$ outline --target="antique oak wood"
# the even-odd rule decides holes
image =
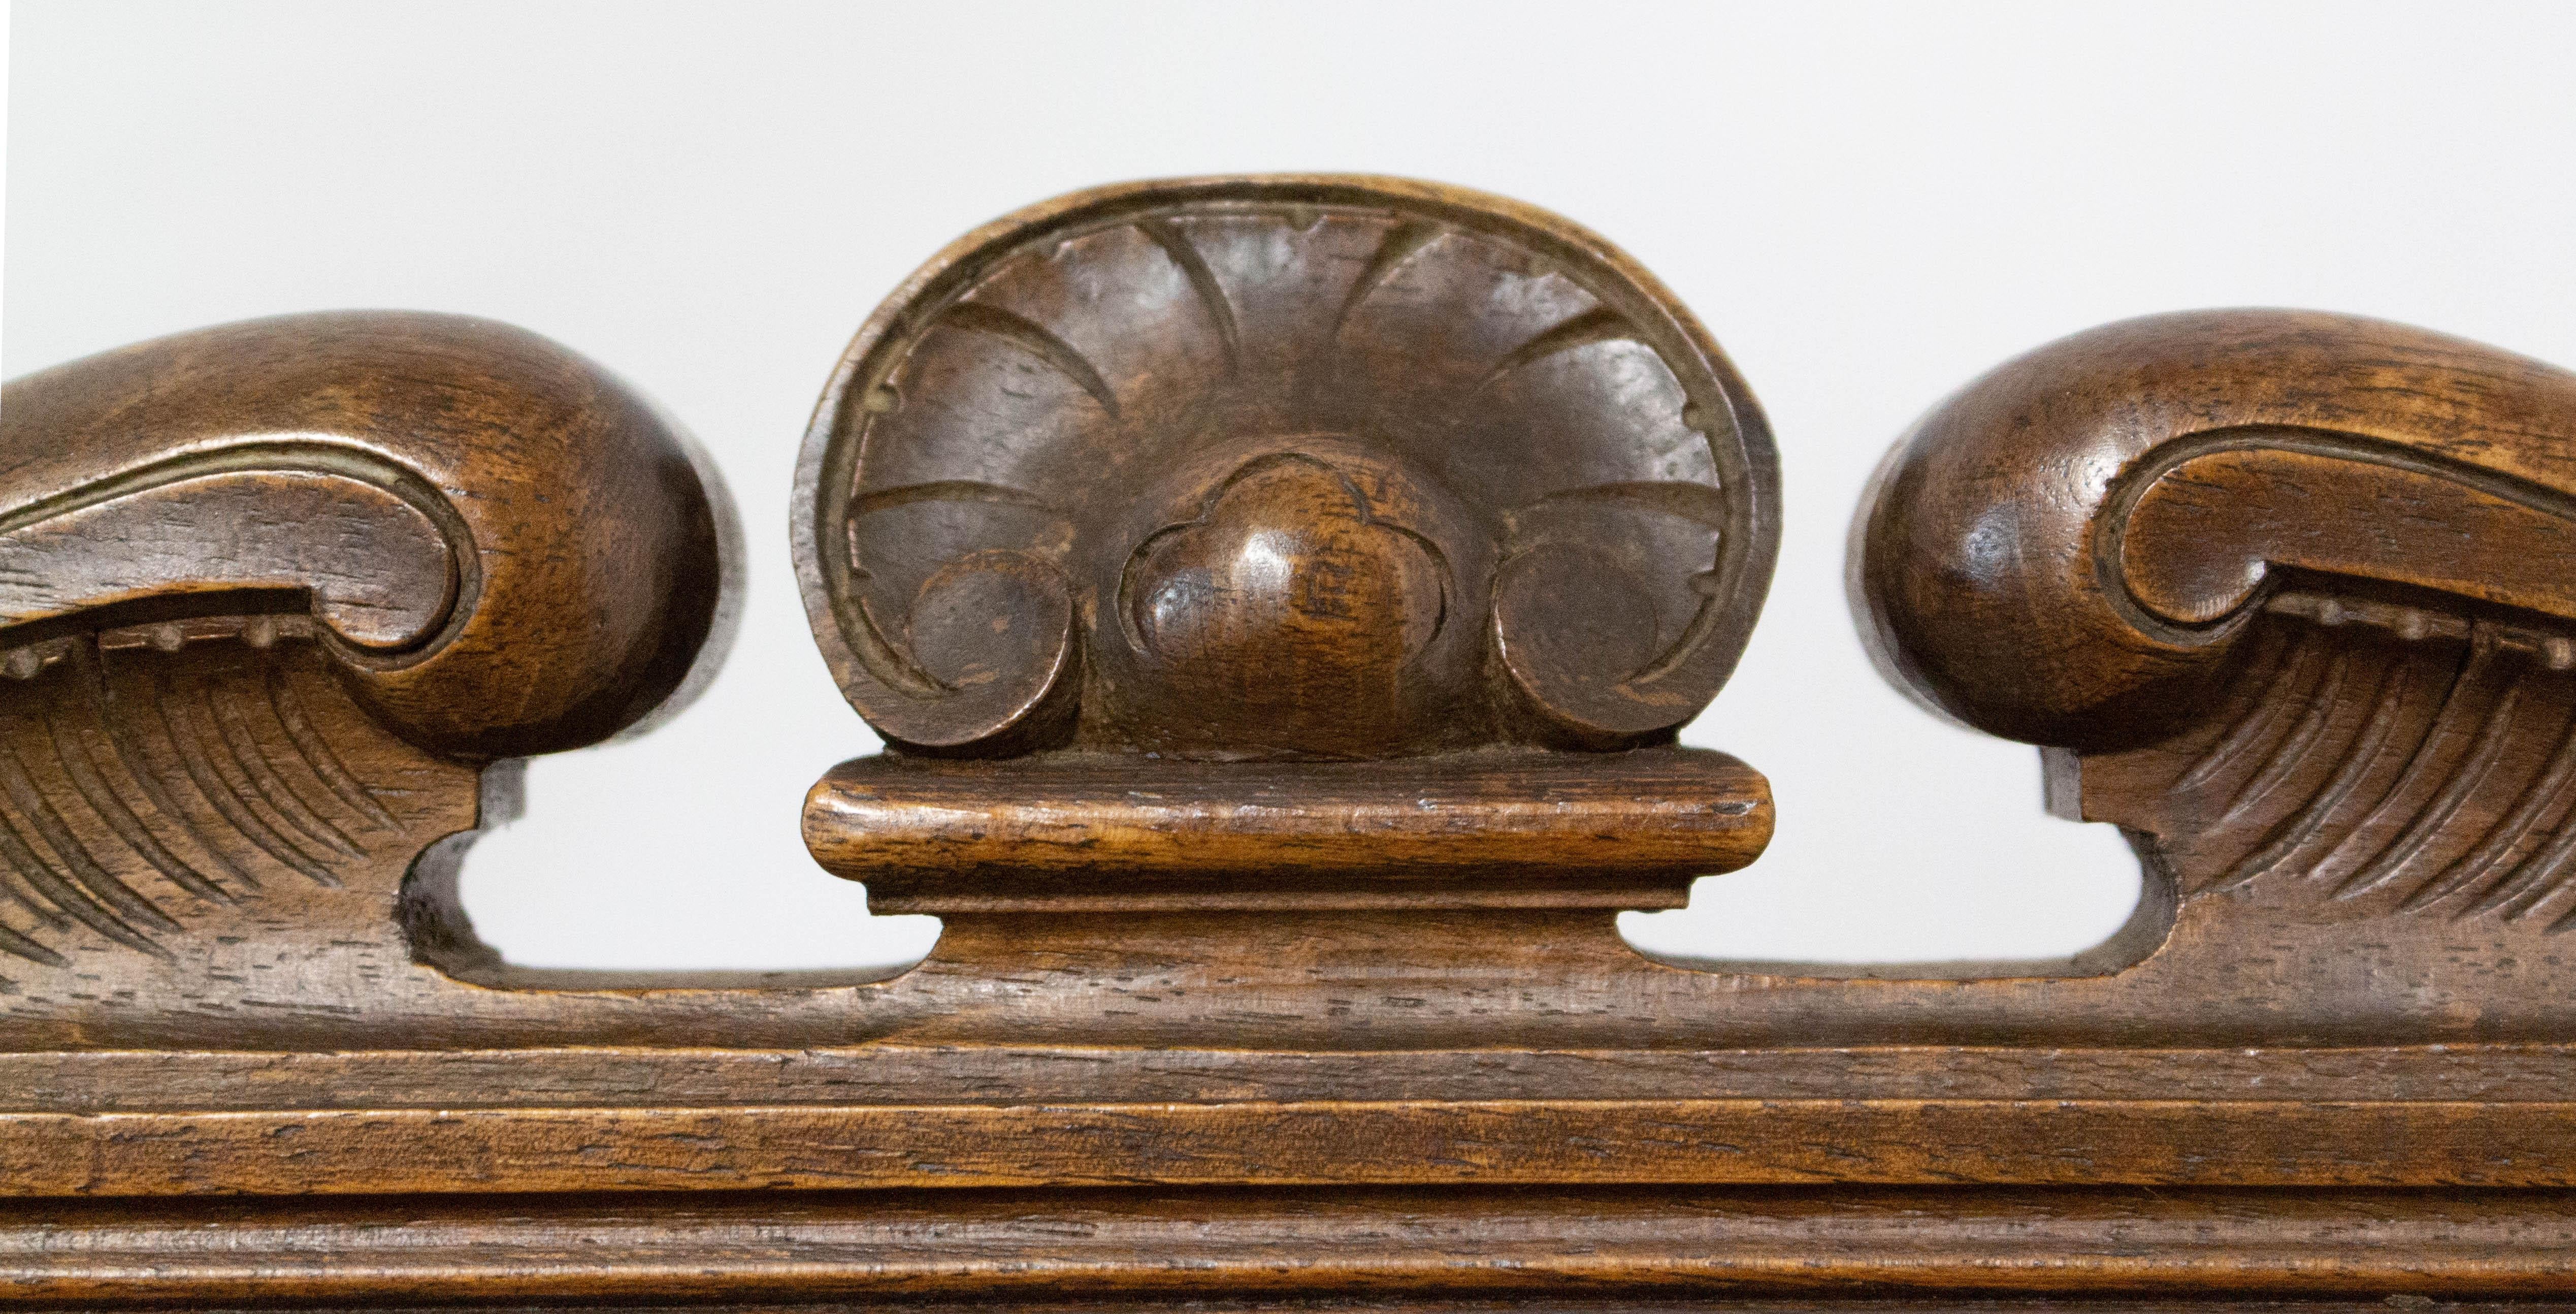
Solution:
[[[943,916],[934,954],[900,976],[571,974],[513,968],[477,941],[454,896],[475,827],[507,816],[518,757],[591,743],[684,696],[723,606],[716,514],[680,440],[617,380],[540,339],[482,322],[408,315],[305,316],[189,333],[12,382],[0,410],[0,1301],[39,1306],[1680,1309],[2528,1306],[2576,1298],[2576,892],[2576,375],[2410,328],[2292,311],[2168,315],[2068,338],[1971,383],[1897,446],[1854,532],[1853,598],[1885,669],[1945,715],[2043,747],[2053,809],[2121,826],[2140,853],[2147,895],[2120,936],[2071,961],[1865,969],[1649,961],[1612,924],[1759,856],[1773,805],[1753,768],[1673,737],[1720,689],[1750,635],[1778,537],[1775,454],[1749,390],[1672,295],[1596,236],[1513,202],[1393,179],[1274,176],[1123,185],[1052,201],[969,234],[894,293],[842,357],[807,436],[792,508],[795,566],[829,672],[890,750],[831,770],[806,800],[808,847],[881,909]]]

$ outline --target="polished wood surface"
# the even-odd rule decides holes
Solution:
[[[477,941],[454,896],[474,827],[514,807],[515,756],[596,741],[675,697],[724,608],[714,514],[681,446],[632,391],[561,349],[499,326],[427,316],[312,316],[188,334],[11,384],[0,475],[0,1088],[0,1300],[39,1305],[1604,1309],[2403,1306],[2576,1297],[2576,1008],[2559,951],[2576,860],[2576,622],[2563,577],[2576,376],[2412,328],[2298,312],[2212,312],[2119,324],[2040,349],[1957,393],[1897,446],[1857,525],[1854,598],[1888,671],[1946,715],[2042,746],[2056,810],[2121,825],[2142,857],[2146,896],[2125,931],[2070,961],[1871,967],[1649,961],[1613,922],[1759,857],[1773,804],[1753,766],[1672,742],[1733,669],[1766,585],[1779,511],[1769,432],[1742,381],[1674,298],[1599,238],[1516,203],[1396,179],[1277,177],[1134,184],[1073,195],[983,227],[934,259],[867,322],[824,391],[792,495],[797,572],[833,678],[891,747],[826,774],[802,818],[815,858],[887,910],[942,915],[938,948],[900,976],[577,974],[513,968]]]
[[[10,678],[0,738],[0,1009],[9,1020],[143,1008],[219,1016],[245,1007],[314,1008],[336,982],[305,975],[310,953],[336,944],[347,988],[411,956],[386,916],[391,888],[427,845],[476,824],[476,763],[592,743],[635,721],[678,689],[717,612],[715,523],[685,451],[625,385],[545,340],[499,324],[448,316],[349,313],[289,317],[200,330],[79,361],[12,382],[0,400],[0,664]],[[373,928],[366,943],[330,941],[332,917]]]
[[[2302,992],[2352,1017],[2397,982],[2487,1029],[2562,1034],[2571,985],[2555,936],[2576,924],[2576,605],[2576,375],[2470,343],[2384,322],[2310,313],[2242,310],[2156,317],[2082,333],[1996,369],[1929,417],[1890,460],[1854,564],[1886,665],[1934,704],[1980,728],[2046,745],[2056,810],[2125,827],[2183,907],[2161,962],[2203,961],[2211,993]]]
[[[1616,909],[1682,906],[1694,877],[1750,863],[1771,837],[1768,782],[1724,753],[1665,747],[1608,756],[1503,751],[1424,758],[1396,773],[1364,764],[1236,765],[1177,774],[1158,759],[1079,754],[1031,764],[1010,774],[1005,795],[984,763],[921,764],[884,756],[845,764],[820,780],[808,800],[805,829],[817,862],[834,874],[867,882],[871,907],[883,912],[1142,911],[1156,908],[1599,907]]]
[[[1509,741],[1619,747],[1672,732],[1717,693],[1748,639],[1777,550],[1776,454],[1751,394],[1691,315],[1615,248],[1559,218],[1503,199],[1387,178],[1278,177],[1130,184],[1066,196],[976,230],[919,270],[860,331],[826,389],[805,447],[792,513],[798,565],[817,639],[849,699],[891,742],[993,754],[1064,744],[1192,758],[1374,758]]]
[[[288,1280],[309,1297],[352,1306],[475,1299],[630,1308],[733,1300],[772,1309],[817,1302],[836,1308],[1089,1309],[1156,1306],[1307,1309],[1320,1291],[1345,1308],[1593,1310],[1874,1308],[1992,1310],[2057,1298],[2087,1309],[2410,1309],[2418,1302],[2561,1297],[2576,1271],[2576,1221],[2549,1199],[2508,1193],[2300,1195],[2255,1212],[2228,1195],[2203,1192],[1832,1190],[1804,1193],[1527,1191],[1496,1199],[1471,1217],[1438,1192],[1186,1192],[1167,1190],[995,1193],[935,1204],[850,1193],[779,1197],[704,1196],[655,1209],[629,1201],[581,1200],[540,1221],[520,1202],[453,1200],[295,1207],[211,1200],[120,1211],[65,1207],[57,1218],[116,1217],[116,1231],[76,1247],[35,1219],[0,1214],[0,1269],[26,1299],[75,1300],[108,1286],[153,1301],[202,1307],[263,1299]],[[2207,1303],[2111,1303],[2183,1288]]]

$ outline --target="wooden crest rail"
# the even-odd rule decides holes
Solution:
[[[805,803],[808,846],[879,908],[946,919],[930,959],[891,979],[644,977],[517,970],[479,943],[454,897],[457,866],[524,756],[595,743],[673,699],[720,610],[716,516],[681,444],[625,385],[545,340],[486,322],[400,313],[299,316],[180,334],[15,381],[0,425],[0,1300],[41,1305],[1646,1308],[2532,1302],[2576,1293],[2576,676],[2576,375],[2425,331],[2320,313],[2206,312],[2126,322],[2043,347],[1966,386],[1897,445],[1855,529],[1853,595],[1886,671],[1935,709],[2043,749],[2054,808],[2129,836],[2149,891],[2126,931],[2077,960],[1863,978],[1661,964],[1626,947],[1612,921],[1759,856],[1773,803],[1753,767],[1673,738],[1718,693],[1752,632],[1779,536],[1774,443],[1746,385],[1675,298],[1599,237],[1513,202],[1390,179],[1276,176],[1124,185],[1055,200],[967,235],[869,318],[824,389],[793,490],[794,566],[833,677],[891,749],[831,770]]]

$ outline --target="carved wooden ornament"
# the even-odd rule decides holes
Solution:
[[[1206,758],[1373,758],[1503,742],[1621,746],[1677,728],[1717,693],[1748,638],[1778,544],[1776,460],[1760,411],[1706,333],[1648,275],[1588,232],[1513,202],[1394,180],[1284,177],[1133,184],[1067,196],[978,230],[936,257],[869,320],[835,372],[809,434],[794,506],[795,546],[818,639],[849,700],[891,741],[915,748],[976,751],[1066,745]]]
[[[52,1307],[1193,1309],[2340,1308],[2553,1301],[2576,1295],[2576,976],[2564,962],[2576,874],[2576,375],[2416,329],[2292,311],[2174,315],[2078,334],[1972,382],[1899,444],[1858,523],[1854,599],[1888,672],[1945,714],[2044,746],[2054,808],[2123,827],[2147,877],[2131,928],[2069,962],[1872,967],[1651,962],[1619,941],[1613,919],[1755,859],[1771,832],[1769,787],[1749,765],[1673,741],[1722,684],[1748,637],[1777,539],[1772,445],[1745,387],[1674,299],[1596,237],[1513,203],[1396,180],[1286,177],[1133,184],[1067,197],[975,231],[870,318],[824,391],[793,493],[796,569],[831,673],[890,750],[832,769],[806,799],[808,846],[880,908],[946,920],[931,958],[903,974],[586,975],[513,968],[476,940],[454,896],[458,862],[525,755],[597,741],[674,697],[722,610],[716,516],[680,442],[631,390],[556,345],[480,321],[388,314],[296,317],[183,334],[11,383],[0,429],[0,1302]]]

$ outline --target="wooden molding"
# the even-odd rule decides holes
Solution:
[[[1890,674],[1943,713],[2042,746],[2055,809],[2124,828],[2147,874],[2139,913],[2110,944],[2065,962],[1853,969],[1650,961],[1613,924],[1759,857],[1773,803],[1755,768],[1673,737],[1721,688],[1751,630],[1777,542],[1776,458],[1750,392],[1675,298],[1598,237],[1516,203],[1397,179],[1276,177],[1126,184],[1043,204],[971,233],[895,291],[826,385],[793,490],[795,565],[832,676],[891,749],[830,771],[805,801],[808,847],[882,909],[941,915],[937,950],[904,974],[589,975],[512,968],[473,938],[453,886],[476,824],[507,812],[517,756],[593,743],[673,698],[723,610],[716,507],[652,409],[599,369],[515,329],[436,316],[316,315],[189,333],[10,384],[0,435],[0,1302],[45,1305],[1448,1308],[2245,1307],[2567,1299],[2576,1170],[2576,1012],[2561,934],[2576,917],[2576,602],[2566,583],[2576,376],[2416,329],[2299,312],[2212,312],[2119,324],[2043,348],[1969,385],[1898,444],[1856,527],[1854,600]]]

